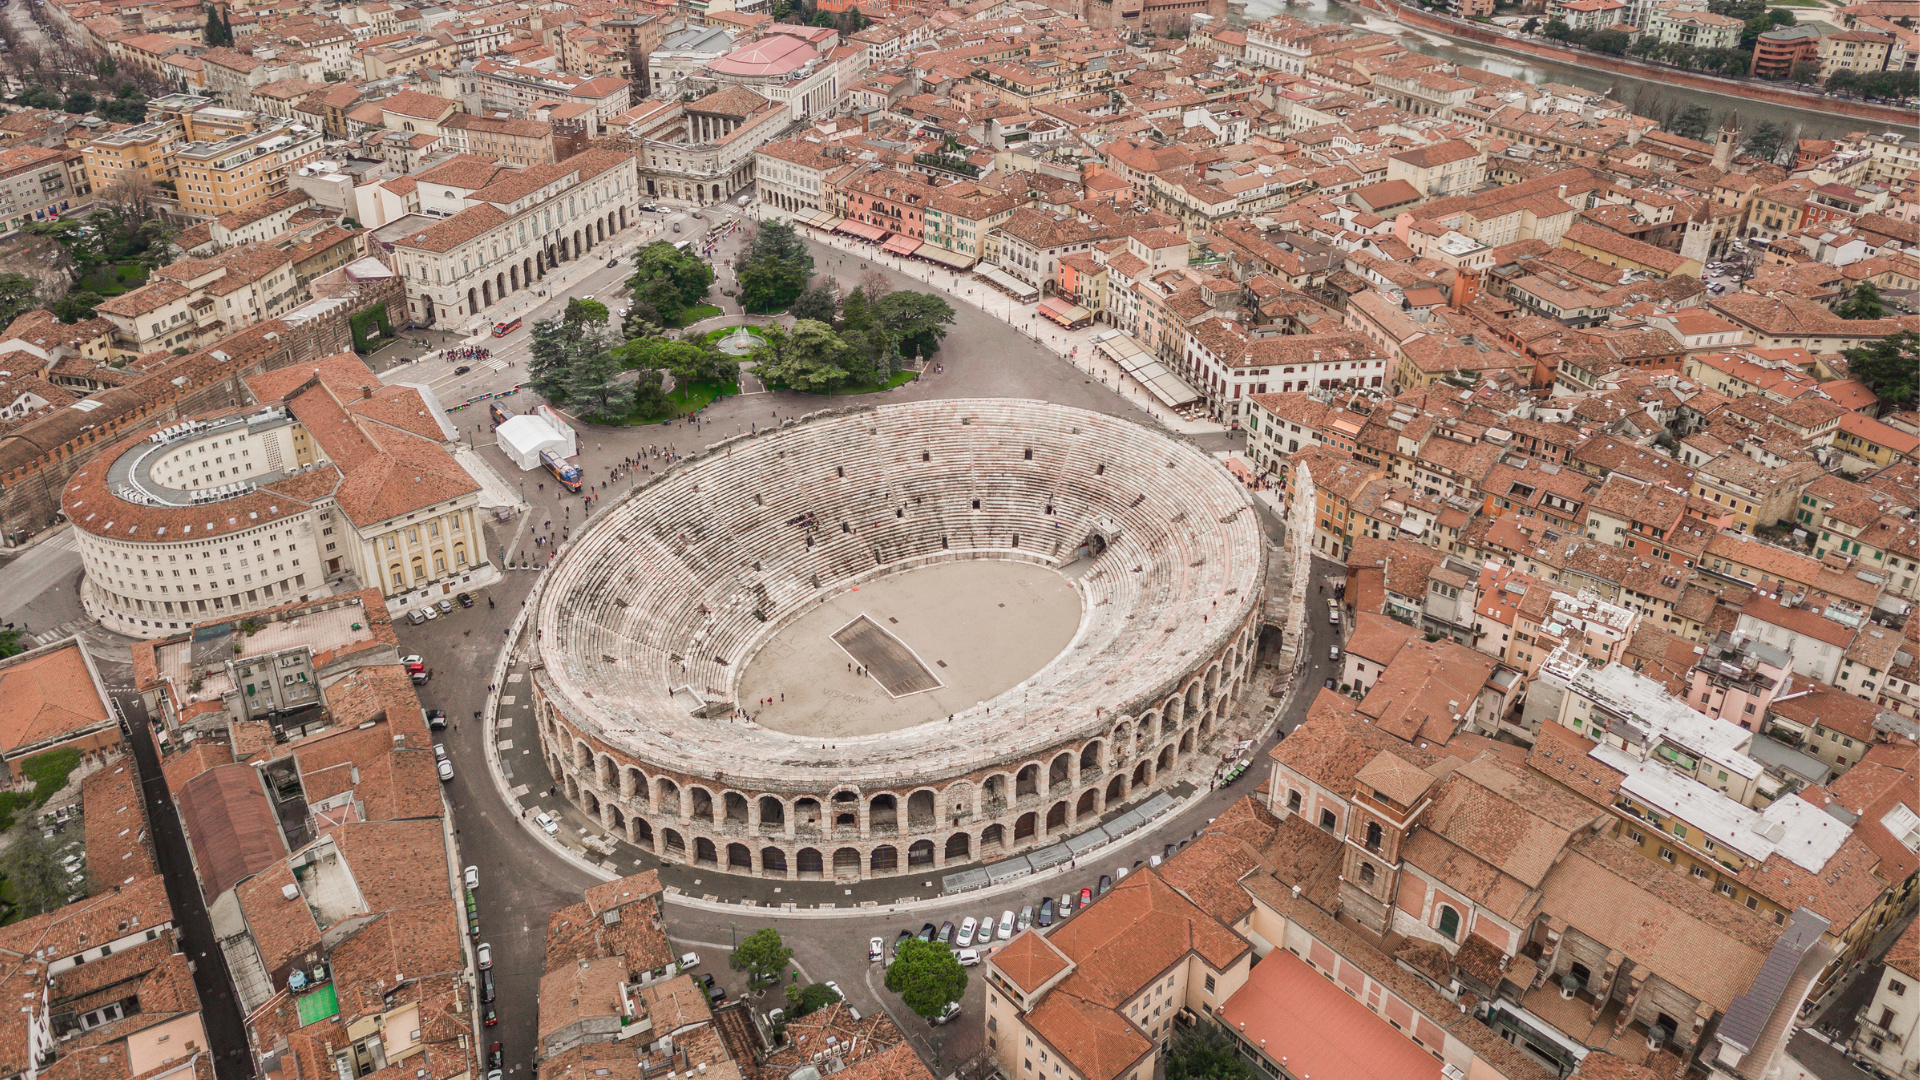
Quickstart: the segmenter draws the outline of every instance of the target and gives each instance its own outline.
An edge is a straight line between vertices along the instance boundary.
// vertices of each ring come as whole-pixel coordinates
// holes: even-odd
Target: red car
[[[1079,902],[1078,906],[1083,909],[1091,903],[1093,898],[1093,889],[1083,887],[1079,895]]]

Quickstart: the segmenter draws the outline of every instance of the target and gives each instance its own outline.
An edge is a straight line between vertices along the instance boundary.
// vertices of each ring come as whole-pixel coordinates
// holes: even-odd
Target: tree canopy
[[[738,261],[735,270],[740,283],[740,298],[747,311],[766,312],[784,309],[797,299],[806,288],[812,272],[812,259],[791,224],[780,222],[766,222],[756,230],[749,249]]]
[[[634,258],[635,271],[627,281],[636,309],[643,304],[655,313],[652,323],[673,322],[682,312],[703,302],[715,280],[711,266],[697,256],[683,252],[665,240],[654,242],[636,252]]]
[[[960,1000],[967,986],[968,976],[949,946],[943,941],[924,941],[913,938],[901,942],[893,964],[887,969],[885,984],[888,990],[901,994],[903,1003],[915,1013],[928,1020],[937,1019],[950,1003]]]
[[[1885,404],[1897,409],[1910,408],[1920,399],[1920,334],[1904,331],[1867,345],[1844,351],[1851,376],[1866,385]]]
[[[1886,317],[1887,309],[1876,287],[1871,282],[1861,281],[1851,294],[1833,308],[1836,314],[1846,320],[1871,320]]]
[[[842,1000],[841,995],[831,987],[821,983],[813,983],[805,986],[790,985],[786,988],[785,995],[789,1003],[789,1019],[802,1016]]]
[[[739,942],[728,961],[733,969],[747,972],[751,981],[757,986],[769,985],[779,979],[793,954],[792,948],[785,946],[777,929],[767,927],[755,931]]]
[[[1206,1023],[1181,1031],[1166,1059],[1166,1080],[1251,1080],[1253,1073],[1228,1036],[1212,1023]]]

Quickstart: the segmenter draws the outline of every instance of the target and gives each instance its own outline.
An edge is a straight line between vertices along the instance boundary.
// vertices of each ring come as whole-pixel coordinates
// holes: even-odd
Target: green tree
[[[1592,32],[1583,43],[1589,49],[1614,55],[1622,55],[1630,43],[1628,36],[1622,31],[1608,29]]]
[[[1850,375],[1863,383],[1876,394],[1882,403],[1895,409],[1910,408],[1920,399],[1920,334],[1904,331],[1868,345],[1846,350],[1842,354],[1848,362]]]
[[[769,927],[756,931],[741,940],[728,960],[733,969],[748,972],[751,983],[756,987],[770,985],[778,980],[793,955],[793,949],[785,946],[778,931]]]
[[[1744,152],[1767,162],[1773,162],[1785,141],[1786,133],[1778,124],[1772,121],[1764,120],[1759,122],[1749,135],[1743,147]]]
[[[714,280],[712,267],[698,257],[682,252],[671,243],[658,240],[635,253],[635,271],[626,282],[635,300],[646,303],[662,316],[670,319],[705,299]]]
[[[949,1004],[960,999],[967,985],[968,975],[946,942],[928,942],[914,938],[901,942],[894,962],[887,970],[885,980],[886,989],[900,994],[905,1005],[915,1013],[930,1021],[939,1017]]]
[[[900,355],[908,357],[929,357],[938,350],[940,343],[955,320],[955,312],[943,298],[933,294],[899,290],[882,298],[873,306],[877,321],[887,329],[897,345]]]
[[[1542,31],[1543,35],[1554,40],[1567,40],[1572,32],[1570,26],[1562,19],[1556,17],[1548,20]]]
[[[842,1000],[841,996],[833,988],[821,983],[814,983],[803,987],[796,984],[787,986],[785,993],[789,1006],[788,1019],[797,1018]]]
[[[1817,61],[1804,59],[1795,62],[1792,66],[1789,77],[1794,83],[1802,85],[1812,85],[1818,81],[1821,69],[1821,65]]]
[[[93,94],[84,90],[77,90],[67,95],[64,105],[64,111],[77,114],[84,114],[93,110],[97,105]]]
[[[210,47],[229,45],[232,41],[230,25],[221,11],[210,4],[206,9],[206,19],[203,29],[203,34],[206,44]]]
[[[804,392],[823,393],[841,388],[848,382],[848,372],[840,363],[847,345],[828,325],[812,320],[801,320],[788,330],[774,323],[763,328],[763,345],[752,354],[758,363],[755,374],[767,385]]]
[[[81,290],[72,292],[50,305],[49,309],[64,323],[73,324],[95,317],[95,307],[105,299],[98,294],[90,291]]]
[[[597,323],[604,324],[609,321],[610,312],[606,305],[591,299],[570,298],[563,313],[563,320],[570,324],[580,325]]]
[[[788,308],[788,313],[796,319],[809,319],[835,325],[839,320],[840,296],[836,286],[829,280],[806,290],[799,295]]]
[[[1707,106],[1695,104],[1687,107],[1674,119],[1669,128],[1675,135],[1698,141],[1706,139],[1714,119],[1712,111]]]
[[[0,632],[0,659],[17,655],[25,651],[27,646],[22,641],[23,632],[18,630],[5,630]]]
[[[1166,1060],[1166,1080],[1250,1080],[1253,1072],[1238,1052],[1231,1038],[1213,1023],[1207,1022],[1182,1031],[1176,1038]]]
[[[601,385],[624,368],[611,354],[615,341],[607,322],[605,306],[593,301],[571,300],[560,318],[536,320],[531,329],[528,383],[551,402],[591,400],[599,407],[609,407],[621,391],[610,391],[612,396],[591,392],[596,384]]]
[[[14,273],[0,273],[0,330],[21,314],[38,306],[36,296],[38,282],[30,276]]]
[[[736,271],[741,286],[740,299],[748,311],[771,311],[786,308],[805,290],[812,271],[812,260],[791,224],[769,221],[755,232],[750,250],[737,262]]]
[[[1886,314],[1886,307],[1875,286],[1871,282],[1861,281],[1849,296],[1834,308],[1836,314],[1846,320],[1867,320],[1884,318]]]
[[[31,815],[27,815],[11,829],[10,844],[4,856],[0,856],[0,873],[4,875],[17,906],[15,912],[24,918],[65,906],[69,895],[92,890],[72,885],[54,850],[43,837],[41,829]]]
[[[1528,35],[1536,33],[1541,25],[1541,20],[1537,17],[1530,17],[1523,26],[1521,32]]]

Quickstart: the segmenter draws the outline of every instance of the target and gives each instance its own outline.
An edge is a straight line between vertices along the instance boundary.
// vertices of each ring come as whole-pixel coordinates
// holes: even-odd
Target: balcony
[[[1872,1002],[1861,1005],[1856,1011],[1854,1018],[1864,1033],[1870,1036],[1879,1038],[1886,1043],[1897,1045],[1903,1043],[1903,1035],[1876,1024],[1871,1018],[1876,1008]]]

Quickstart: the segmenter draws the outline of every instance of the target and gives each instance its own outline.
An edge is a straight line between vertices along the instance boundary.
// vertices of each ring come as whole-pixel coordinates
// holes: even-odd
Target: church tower
[[[1712,255],[1714,228],[1710,211],[1712,204],[1710,200],[1701,199],[1686,223],[1680,250],[1682,258],[1695,260],[1704,266]]]
[[[1713,161],[1713,167],[1724,173],[1730,168],[1740,137],[1738,114],[1733,113],[1718,132]]]

